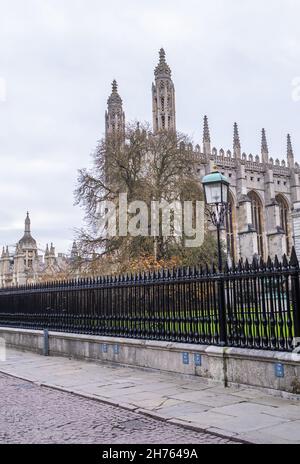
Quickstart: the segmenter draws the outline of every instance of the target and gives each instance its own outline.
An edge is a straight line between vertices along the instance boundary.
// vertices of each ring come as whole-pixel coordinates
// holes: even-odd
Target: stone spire
[[[79,254],[78,253],[78,248],[76,242],[77,241],[74,241],[72,246],[71,253],[71,259],[75,259],[77,258]]]
[[[118,94],[118,88],[117,81],[114,79],[112,83],[112,94],[110,98],[110,101],[113,97],[117,97],[119,100],[120,98]]]
[[[164,49],[161,49],[159,53],[159,62],[154,71],[155,79],[155,83],[152,84],[152,97],[153,119],[153,130],[155,134],[162,130],[176,131],[176,121],[175,98],[175,88],[171,76],[171,70],[166,62]]]
[[[269,152],[267,140],[266,133],[265,129],[263,127],[262,131],[261,146],[262,163],[267,164],[268,164],[269,160]]]
[[[18,255],[22,254],[22,251],[19,243],[17,243],[16,246],[15,252],[15,256],[20,256]]]
[[[163,48],[161,48],[159,52],[159,62],[155,69],[154,73],[156,78],[166,77],[169,78],[171,77],[171,70],[167,63],[166,62],[166,56],[165,52]]]
[[[9,273],[10,267],[10,260],[8,246],[6,246],[6,250],[4,246],[3,248],[1,257],[0,270],[0,278],[5,278],[5,275]]]
[[[204,118],[203,135],[203,153],[207,156],[209,156],[211,153],[211,142],[209,126],[208,122],[208,118],[205,114]]]
[[[295,166],[294,154],[292,145],[290,133],[289,135],[288,133],[287,138],[287,159],[289,168],[294,168]]]
[[[241,157],[241,146],[239,134],[238,126],[236,122],[234,124],[234,130],[233,145],[233,149],[234,157],[240,159]]]
[[[118,92],[118,85],[115,79],[112,83],[112,91],[110,96],[107,102],[107,110],[105,116],[106,136],[111,135],[124,134],[125,130],[125,114],[123,111],[123,103],[121,98]]]
[[[49,254],[51,257],[55,257],[55,246],[54,248],[53,243],[51,243],[51,245],[50,249]]]
[[[20,249],[26,248],[27,249],[37,250],[37,245],[35,239],[32,237],[31,232],[31,223],[28,211],[25,220],[25,224],[24,235],[18,243],[20,247]]]
[[[51,243],[50,248],[47,243],[46,249],[45,256],[44,255],[45,263],[46,267],[51,267],[55,265],[56,263],[55,249],[53,245],[53,243]]]
[[[31,223],[29,215],[29,212],[27,212],[27,215],[25,221],[25,227],[24,236],[28,236],[27,237],[31,236],[31,232],[30,227],[31,229]]]

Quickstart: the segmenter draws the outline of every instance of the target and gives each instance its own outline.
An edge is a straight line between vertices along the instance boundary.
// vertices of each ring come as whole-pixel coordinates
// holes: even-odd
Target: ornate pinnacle
[[[237,123],[235,121],[234,126],[234,133],[233,144],[234,148],[240,149],[241,147],[239,134],[238,127]]]
[[[112,93],[117,93],[118,88],[117,81],[114,79],[112,83]]]
[[[166,55],[164,50],[165,49],[161,48],[159,54],[160,59],[160,63],[164,63],[165,61],[165,55]]]
[[[291,137],[289,133],[287,136],[287,159],[289,168],[292,169],[295,167],[294,154],[291,139]]]
[[[122,100],[119,94],[118,93],[118,85],[116,80],[113,80],[112,85],[112,92],[107,102],[109,107],[112,104],[118,104],[122,105]]]
[[[293,149],[291,139],[291,137],[289,133],[287,136],[287,154],[288,158],[290,157],[294,157]]]
[[[269,153],[268,146],[267,142],[266,133],[265,129],[263,127],[262,132],[261,149],[262,153],[267,153],[267,154]]]
[[[162,76],[166,76],[170,77],[171,75],[171,70],[167,63],[165,58],[166,56],[165,52],[163,48],[161,48],[159,52],[159,62],[156,68],[155,69],[155,76],[157,77]]]
[[[211,141],[210,136],[210,132],[208,123],[208,119],[206,115],[204,117],[203,137],[203,143],[210,143]]]
[[[209,127],[208,123],[208,119],[206,115],[204,117],[203,136],[203,153],[207,156],[211,154],[211,143]]]
[[[238,126],[236,122],[234,124],[234,130],[233,143],[233,147],[234,157],[239,159],[240,157],[241,159],[241,146],[239,134]]]

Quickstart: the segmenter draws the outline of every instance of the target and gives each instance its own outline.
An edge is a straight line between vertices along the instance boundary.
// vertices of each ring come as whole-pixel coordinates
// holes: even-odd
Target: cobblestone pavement
[[[170,444],[174,443],[181,444],[215,443],[220,444],[232,443],[231,441],[210,434],[196,432],[140,415],[136,413],[71,394],[50,389],[4,375],[0,373],[0,443],[112,443],[123,443]]]

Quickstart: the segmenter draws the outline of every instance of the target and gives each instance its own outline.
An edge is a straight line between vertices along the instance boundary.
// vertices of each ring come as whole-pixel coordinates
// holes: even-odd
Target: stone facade
[[[3,247],[2,254],[0,260],[0,288],[37,283],[47,277],[53,276],[65,271],[70,268],[70,264],[77,258],[78,254],[76,243],[74,242],[70,258],[60,252],[57,256],[52,243],[46,246],[46,250],[41,252],[38,248],[36,240],[31,236],[31,222],[28,212],[25,221],[25,228],[23,237],[18,242],[15,247],[15,251],[11,254],[8,246]]]
[[[300,257],[300,202],[294,204],[294,209],[292,213],[293,223],[293,224],[294,244],[298,258]]]
[[[216,166],[221,173],[227,176],[230,182],[230,212],[226,219],[226,227],[223,232],[223,238],[226,245],[229,260],[242,258],[251,260],[254,256],[266,259],[269,255],[273,258],[277,255],[280,259],[283,254],[290,254],[292,245],[296,244],[299,258],[300,256],[300,167],[295,161],[290,134],[287,138],[287,152],[284,160],[274,159],[269,152],[266,131],[262,128],[261,139],[261,153],[256,155],[248,154],[242,151],[239,134],[238,125],[234,123],[233,145],[231,149],[226,150],[213,147],[209,127],[208,119],[205,115],[204,120],[202,145],[181,146],[180,149],[193,151],[200,180]],[[162,48],[159,53],[159,62],[155,70],[155,82],[152,86],[153,132],[157,133],[161,130],[176,130],[175,89],[171,76],[171,70],[166,62],[165,53]],[[106,120],[106,133],[112,133],[117,130],[123,130],[125,123],[125,117],[121,98],[117,92],[116,82],[114,81],[112,94],[108,101],[108,108],[105,116]]]

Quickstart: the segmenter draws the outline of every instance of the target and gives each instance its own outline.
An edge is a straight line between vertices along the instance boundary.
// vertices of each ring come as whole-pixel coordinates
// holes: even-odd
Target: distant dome
[[[24,233],[24,236],[19,240],[18,244],[23,248],[36,247],[37,245],[36,240],[30,235],[31,236],[26,236]]]

